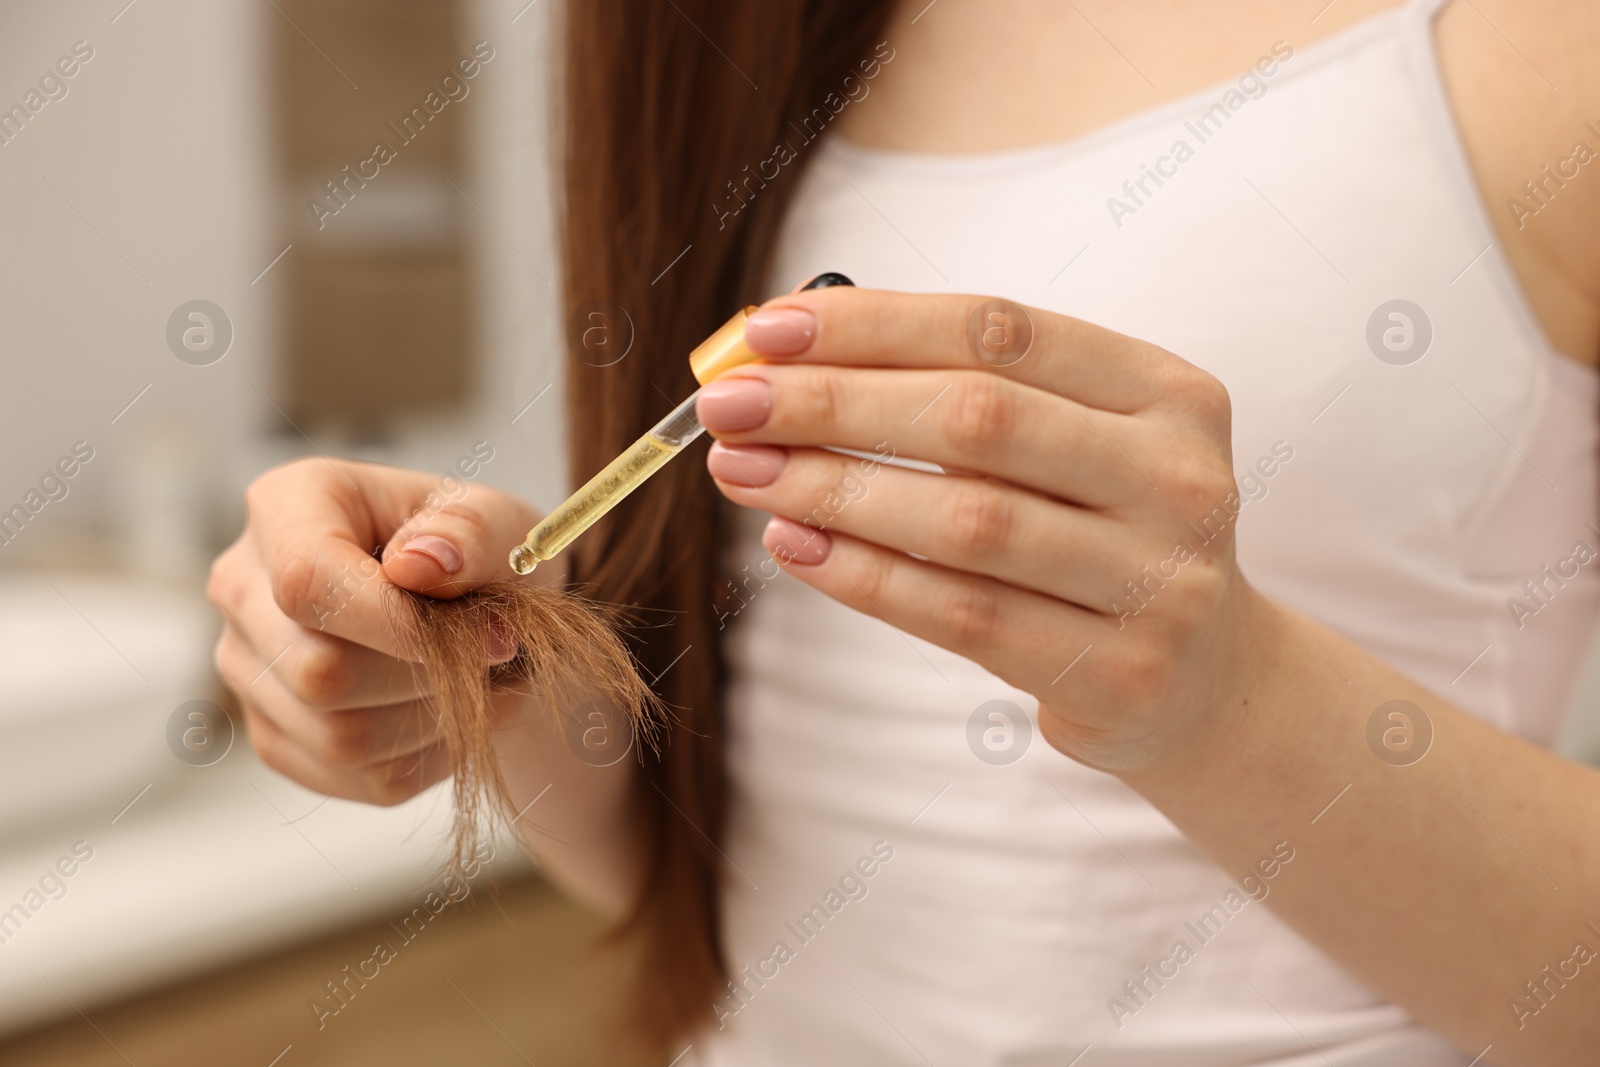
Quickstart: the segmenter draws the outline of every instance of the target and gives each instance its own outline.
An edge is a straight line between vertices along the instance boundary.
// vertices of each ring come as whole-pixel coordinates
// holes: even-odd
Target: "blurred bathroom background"
[[[218,621],[202,595],[208,562],[241,528],[243,488],[262,470],[301,455],[342,455],[442,472],[482,441],[494,450],[479,479],[550,506],[562,495],[553,250],[544,145],[549,0],[0,0],[0,360],[0,786],[0,1062],[35,1064],[595,1063],[620,960],[591,950],[598,924],[554,896],[504,842],[467,903],[396,932],[440,877],[449,803],[439,789],[391,810],[327,800],[272,773],[255,759],[210,665]],[[382,940],[405,948],[368,983],[346,980]]]
[[[560,900],[504,847],[467,906],[446,910],[365,985],[344,980],[438,882],[448,807],[439,789],[391,810],[324,799],[266,770],[231,727],[209,660],[218,622],[202,594],[208,562],[240,529],[244,486],[264,469],[300,455],[346,455],[441,472],[483,440],[494,449],[480,479],[550,506],[562,495],[552,219],[545,159],[548,0],[0,0],[0,360],[0,512],[13,517],[0,542],[0,1062],[26,1064],[571,1064],[611,1062],[595,1051],[621,961],[591,949],[597,923]],[[1567,745],[1590,758],[1600,751],[1600,686],[1591,667]],[[477,63],[436,113],[413,114],[461,59]],[[381,139],[395,158],[368,162]]]

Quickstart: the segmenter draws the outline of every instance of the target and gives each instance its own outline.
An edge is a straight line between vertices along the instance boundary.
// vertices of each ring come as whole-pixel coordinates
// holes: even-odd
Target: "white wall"
[[[8,0],[0,8],[0,108],[16,103],[80,39],[93,49],[93,57],[0,153],[0,359],[4,377],[0,446],[0,507],[10,507],[76,439],[89,440],[97,454],[64,501],[49,505],[14,543],[0,548],[0,565],[51,551],[97,518],[136,527],[167,473],[200,478],[221,469],[230,450],[267,422],[250,381],[272,393],[271,275],[251,285],[280,249],[270,247],[271,215],[263,210],[269,174],[262,111],[262,4],[204,0],[141,0],[123,11],[126,0],[47,4]],[[231,318],[236,336],[229,354],[213,367],[192,367],[176,358],[165,343],[166,320],[178,304],[198,297],[215,301]],[[150,388],[113,426],[112,419],[148,384]]]

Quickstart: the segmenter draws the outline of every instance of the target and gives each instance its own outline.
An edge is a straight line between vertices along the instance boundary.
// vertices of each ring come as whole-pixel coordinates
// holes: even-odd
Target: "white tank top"
[[[824,270],[844,271],[864,287],[994,294],[1075,316],[1160,344],[1219,376],[1233,396],[1235,465],[1241,474],[1278,449],[1273,476],[1242,484],[1239,563],[1263,594],[1318,619],[1483,720],[1544,745],[1553,739],[1597,608],[1596,551],[1596,376],[1550,349],[1496,244],[1449,113],[1430,36],[1437,0],[1390,11],[1270,64],[1271,76],[1228,82],[1062,145],[973,156],[904,155],[823,139],[787,219],[769,289]],[[976,666],[782,578],[752,582],[730,638],[731,816],[722,932],[736,981],[683,1061],[728,1067],[772,1064],[1108,1067],[1433,1067],[1472,1060],[1369,991],[1259,903],[1128,787],[1059,755],[1036,736],[1014,763],[984,762],[969,741],[969,720],[985,702],[1008,699],[1033,716],[1037,703]],[[730,561],[759,575],[761,516],[746,515]],[[1317,847],[1310,812],[1288,849]],[[1376,311],[1395,299],[1421,307],[1396,320]]]

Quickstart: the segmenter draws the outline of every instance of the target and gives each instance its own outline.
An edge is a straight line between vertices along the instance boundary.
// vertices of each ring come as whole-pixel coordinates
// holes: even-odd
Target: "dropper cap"
[[[749,314],[757,310],[752,304],[738,312],[690,353],[689,362],[694,376],[701,386],[731,369],[762,360],[762,355],[749,348],[744,341],[744,327]],[[836,272],[827,272],[812,279],[801,291],[841,285],[850,287],[854,284],[849,278]]]
[[[701,385],[736,367],[759,361],[763,357],[744,344],[744,326],[748,315],[758,309],[752,305],[738,312],[691,352],[689,359],[692,374]]]

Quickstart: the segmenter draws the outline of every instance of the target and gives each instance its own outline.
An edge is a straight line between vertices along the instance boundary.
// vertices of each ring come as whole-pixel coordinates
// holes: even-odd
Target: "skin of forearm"
[[[1409,680],[1326,628],[1275,607],[1248,588],[1240,634],[1248,678],[1180,764],[1121,775],[1227,871],[1246,871],[1281,841],[1296,851],[1274,881],[1266,905],[1355,976],[1473,1055],[1493,1044],[1483,1063],[1545,1065],[1592,1064],[1600,1039],[1600,957],[1578,967],[1574,946],[1600,947],[1600,774],[1498,731]],[[1369,722],[1380,705],[1400,698],[1423,708],[1434,734],[1423,758],[1406,766],[1382,759],[1368,742]]]
[[[508,694],[496,699],[503,727],[496,732],[495,746],[512,806],[508,818],[522,811],[513,828],[524,850],[532,856],[547,879],[586,907],[608,918],[620,918],[634,901],[642,871],[643,842],[636,752],[631,750],[610,766],[594,766],[580,758],[569,744],[562,714],[527,694]],[[582,700],[562,700],[563,707],[580,707]]]

